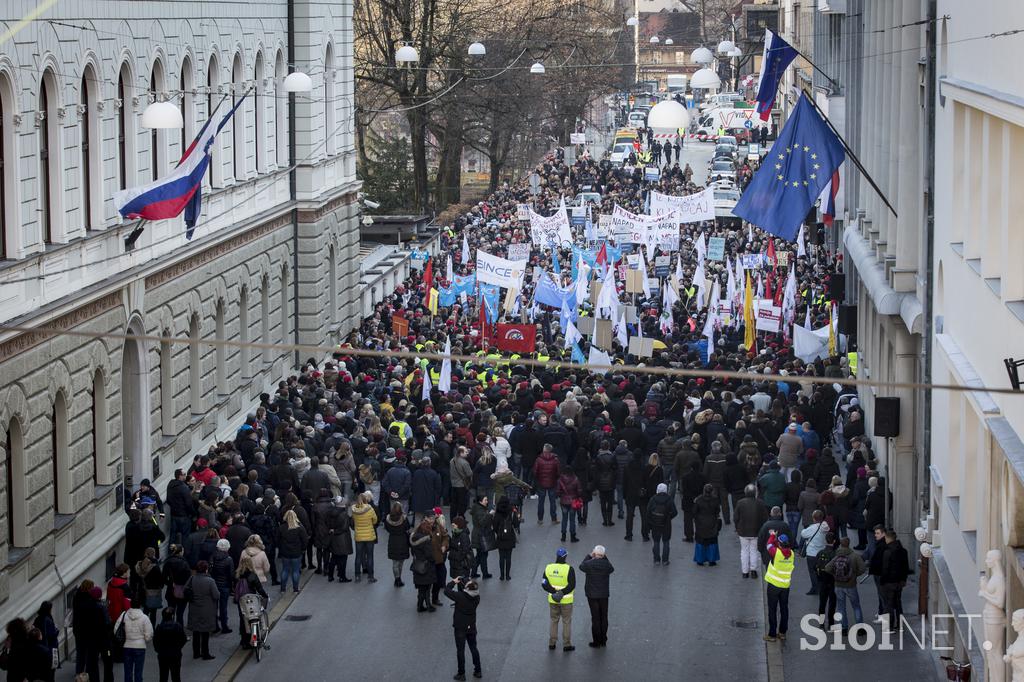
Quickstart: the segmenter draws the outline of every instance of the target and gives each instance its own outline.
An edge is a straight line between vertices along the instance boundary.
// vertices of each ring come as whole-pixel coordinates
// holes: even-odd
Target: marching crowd
[[[182,650],[191,638],[193,658],[210,661],[210,636],[232,633],[228,615],[242,595],[299,592],[302,571],[313,571],[327,581],[377,583],[386,557],[395,589],[413,583],[417,612],[434,612],[444,596],[453,601],[459,679],[465,679],[464,647],[469,646],[475,676],[482,674],[475,633],[481,581],[492,578],[492,553],[497,552],[498,580],[512,580],[517,540],[523,523],[560,524],[562,542],[577,542],[579,526],[623,524],[625,540],[649,542],[655,565],[670,566],[670,544],[681,537],[694,563],[709,568],[731,560],[719,550],[719,537],[730,524],[741,540],[736,572],[765,582],[770,610],[768,639],[786,636],[789,590],[798,555],[829,624],[838,608],[843,629],[863,618],[857,591],[858,577],[867,571],[879,585],[879,613],[897,614],[908,568],[906,552],[886,529],[885,483],[863,428],[863,413],[852,390],[811,379],[848,377],[852,371],[845,355],[800,361],[787,334],[760,334],[755,348],[745,346],[743,322],[723,325],[709,354],[698,349],[707,308],[691,294],[675,303],[670,326],[663,323],[659,296],[637,298],[638,318],[629,331],[661,342],[652,357],[637,357],[613,340],[611,371],[594,372],[571,360],[557,315],[531,305],[532,274],[521,291],[520,322],[532,308],[538,335],[533,365],[499,349],[482,334],[479,303],[464,299],[433,314],[427,309],[428,285],[421,269],[383,300],[327,361],[312,358],[262,399],[231,441],[216,444],[173,477],[163,495],[145,480],[127,502],[124,554],[105,587],[84,580],[73,597],[73,630],[79,679],[112,681],[114,661],[123,663],[126,682],[141,680],[147,648],[153,647],[163,680],[181,680]],[[584,155],[571,163],[552,152],[538,166],[540,192],[532,197],[526,183],[503,187],[445,228],[440,250],[457,254],[463,239],[496,255],[530,239],[529,227],[517,221],[517,204],[531,202],[540,213],[583,190],[599,192],[604,215],[616,204],[639,213],[651,188],[673,196],[698,191],[690,166],[673,165],[655,182]],[[51,679],[56,634],[45,603],[36,622],[11,621],[3,662],[12,679]],[[806,256],[790,255],[800,291],[798,318],[822,327],[829,322],[829,279],[841,275],[841,256],[831,255],[813,229]],[[683,225],[679,252],[684,294],[697,269],[694,246],[698,233],[725,238],[724,260],[704,262],[707,278],[725,283],[729,265],[742,255],[766,253],[769,234],[696,223]],[[545,571],[544,592],[551,610],[550,648],[555,649],[561,621],[563,650],[572,652],[571,624],[576,572],[562,547]],[[599,544],[580,565],[592,618],[592,648],[607,645],[610,562]],[[451,362],[451,391],[438,391],[441,360],[397,358],[388,351],[438,354],[448,340],[453,354],[475,359]],[[644,368],[734,370],[750,374],[744,381],[651,374]],[[532,249],[530,265],[551,272],[573,252]],[[783,287],[785,268],[769,262],[759,273],[767,298]],[[460,259],[454,274],[472,274],[473,261]],[[240,618],[240,644],[249,647],[247,624]],[[400,315],[409,325],[400,336],[392,320]],[[373,355],[352,354],[356,348],[380,351]],[[595,314],[586,300],[579,314]]]

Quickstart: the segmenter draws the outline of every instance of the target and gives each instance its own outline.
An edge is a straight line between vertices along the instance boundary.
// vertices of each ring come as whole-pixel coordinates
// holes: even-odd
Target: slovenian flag
[[[830,180],[823,189],[819,197],[819,209],[823,217],[822,222],[828,226],[832,225],[835,214],[836,198],[840,183],[839,169],[835,169]]]
[[[115,192],[113,200],[121,216],[128,219],[161,220],[173,218],[185,211],[186,237],[191,239],[201,208],[201,186],[203,177],[209,167],[213,142],[244,100],[244,95],[223,117],[217,118],[222,102],[217,104],[210,118],[185,152],[174,171],[165,177],[144,185]],[[216,126],[210,124],[217,120]]]
[[[770,30],[766,28],[762,59],[756,98],[757,104],[756,108],[762,121],[767,121],[773,108],[778,88],[786,69],[799,53],[786,41]]]

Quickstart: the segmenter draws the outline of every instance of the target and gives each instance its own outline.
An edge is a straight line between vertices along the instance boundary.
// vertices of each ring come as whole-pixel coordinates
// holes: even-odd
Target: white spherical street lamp
[[[486,48],[482,43],[478,42],[474,42],[469,45],[468,52],[469,56],[482,56],[486,54]]]
[[[665,100],[655,105],[648,113],[647,124],[651,129],[674,132],[680,129],[685,129],[689,123],[689,114],[686,108],[674,100]]]
[[[626,25],[630,27],[634,27],[638,25],[638,18],[635,16],[630,16],[626,21]]]
[[[656,44],[660,43],[660,40],[658,36],[652,36],[648,41],[652,44]]]
[[[717,51],[722,54],[726,54],[735,48],[734,42],[729,40],[723,40],[718,44]]]
[[[690,82],[691,89],[717,89],[721,86],[721,81],[719,77],[712,69],[706,68],[702,68],[694,74]]]
[[[699,47],[692,52],[691,57],[691,62],[698,64],[710,64],[714,59],[714,57],[710,50],[705,47]]]
[[[142,127],[152,129],[180,129],[184,127],[183,117],[179,108],[170,102],[164,101],[150,103],[144,111],[142,117]]]
[[[665,45],[673,45],[674,43],[673,39],[671,38],[666,38],[666,39],[664,42]]]
[[[419,58],[417,50],[412,45],[403,45],[395,52],[395,61],[400,64],[407,63],[418,62]]]
[[[538,61],[531,66],[530,70],[530,74],[541,75],[545,74],[545,68],[543,64]]]
[[[313,88],[313,84],[311,78],[303,72],[296,71],[287,75],[283,82],[283,88],[285,92],[293,93],[306,92],[311,92]]]

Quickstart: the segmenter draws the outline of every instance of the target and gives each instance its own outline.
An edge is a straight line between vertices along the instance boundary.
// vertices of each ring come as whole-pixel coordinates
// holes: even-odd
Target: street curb
[[[770,682],[785,682],[784,670],[782,654],[782,645],[780,641],[772,642],[764,642],[766,650],[766,657],[768,680]],[[767,627],[768,617],[766,590],[764,586],[764,581],[759,578],[765,627]]]
[[[237,648],[214,678],[212,682],[232,682],[241,671],[243,667],[253,655],[252,650]],[[271,630],[284,616],[295,599],[299,595],[293,592],[286,592],[284,597],[278,599],[268,615]],[[300,580],[300,587],[304,588],[310,581],[315,573],[311,570],[307,570]]]

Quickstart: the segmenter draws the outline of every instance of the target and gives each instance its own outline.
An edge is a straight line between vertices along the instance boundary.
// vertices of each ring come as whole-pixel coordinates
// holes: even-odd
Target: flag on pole
[[[639,260],[639,269],[641,276],[641,285],[645,296],[651,296],[651,285],[648,276],[647,262],[642,249],[638,250]]]
[[[582,339],[582,335],[578,329],[570,319],[564,329],[564,348],[568,349]]]
[[[679,297],[667,281],[663,288],[663,308],[670,313],[673,309],[674,304],[680,300]]]
[[[751,279],[748,273],[745,280],[744,313],[744,321],[745,331],[744,344],[747,350],[751,351],[756,349],[756,320],[753,301],[754,297]]]
[[[805,322],[804,326],[807,330],[811,330],[811,307],[809,303],[808,304],[805,311]]]
[[[699,261],[695,271],[692,286],[697,289],[697,306],[696,310],[699,311],[704,307],[705,301],[706,276],[703,261]]]
[[[578,343],[572,345],[571,355],[571,359],[573,363],[580,364],[586,364],[586,357],[583,352]]]
[[[776,98],[778,89],[788,65],[798,56],[798,52],[786,41],[769,29],[766,29],[762,59],[755,100],[757,104],[756,108],[762,121],[768,121]]]
[[[424,290],[428,293],[433,286],[433,275],[432,258],[428,258],[423,274],[423,278]]]
[[[682,256],[681,251],[676,260],[676,264],[674,281],[673,283],[677,293],[683,289],[683,280],[684,276],[682,266]]]
[[[463,238],[461,256],[461,261],[463,265],[469,264],[470,256],[470,251],[468,241],[468,235],[464,234]]]
[[[554,248],[552,251],[552,259],[553,273],[557,275],[561,275],[561,269],[559,260],[558,255],[558,249]]]
[[[439,377],[438,388],[441,392],[447,394],[451,389],[451,377],[452,373],[451,356],[451,348],[450,339],[446,337],[446,341],[443,352],[444,359],[443,359]]]
[[[792,242],[797,237],[799,227],[818,198],[823,188],[843,161],[846,155],[841,142],[804,94],[801,96],[794,110],[763,164],[755,174],[733,210],[734,214],[772,234]]]
[[[801,224],[799,230],[797,238],[797,257],[805,257],[807,256],[805,244],[805,229],[803,224]]]
[[[590,267],[583,262],[581,257],[577,276],[575,296],[576,300],[576,305],[579,306],[590,297],[589,287],[589,277]]]
[[[449,283],[453,282],[454,276],[453,263],[452,258],[449,253],[446,258],[446,278]]]
[[[819,196],[819,209],[823,217],[823,223],[827,226],[831,227],[833,223],[835,212],[835,199],[838,192],[840,181],[839,172],[837,168],[833,173],[831,178],[824,188]]]
[[[714,348],[714,335],[715,329],[720,320],[717,309],[717,304],[710,307],[704,328],[701,335],[708,338],[707,357],[706,363],[710,363],[711,355]],[[713,285],[712,290],[712,301],[717,302],[720,296],[720,283],[716,280]]]
[[[428,298],[428,308],[432,315],[436,315],[437,311],[439,294],[439,290],[435,288],[431,287],[429,291]]]
[[[697,238],[695,246],[699,263],[703,263],[706,257],[706,252],[707,250],[705,237],[702,231]]]
[[[431,385],[430,381],[429,372],[425,367],[422,372],[423,374],[423,381],[421,399],[424,401],[429,401],[430,399]]]
[[[628,348],[628,336],[624,313],[621,313],[618,321],[615,325],[615,332],[617,340],[624,349]]]
[[[830,304],[829,317],[828,350],[829,356],[833,357],[837,355],[837,345],[835,311],[835,303]]]

